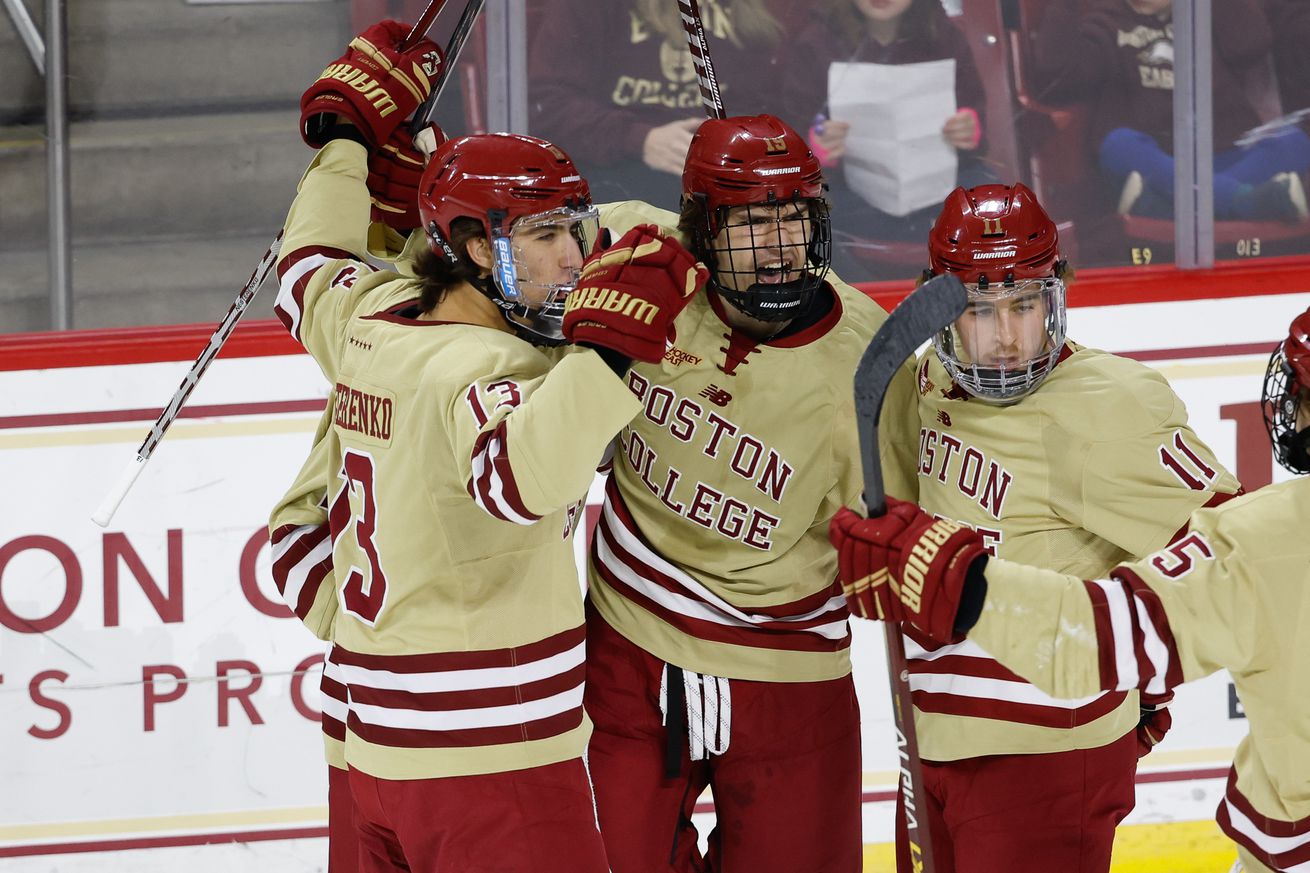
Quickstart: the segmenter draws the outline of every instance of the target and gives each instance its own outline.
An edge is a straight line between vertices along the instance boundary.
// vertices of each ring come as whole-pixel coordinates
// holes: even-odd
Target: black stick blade
[[[907,358],[938,332],[951,324],[963,313],[967,303],[967,292],[956,275],[945,273],[923,284],[898,305],[875,334],[857,366],[854,379],[854,393],[865,482],[865,497],[870,517],[885,513],[885,496],[878,447],[878,420],[888,388],[896,372]]]

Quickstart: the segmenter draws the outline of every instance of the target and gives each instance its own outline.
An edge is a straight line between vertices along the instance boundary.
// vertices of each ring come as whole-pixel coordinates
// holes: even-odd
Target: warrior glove
[[[957,615],[965,595],[966,581],[972,581],[972,592],[985,591],[982,573],[987,558],[981,537],[975,531],[947,520],[935,519],[914,504],[887,497],[888,513],[878,518],[865,518],[843,507],[830,523],[830,539],[839,554],[839,580],[852,612],[865,618],[908,623],[937,642],[957,642]],[[972,598],[979,610],[982,604],[980,595]]]
[[[399,49],[408,34],[408,27],[400,22],[388,20],[372,26],[352,40],[344,55],[328,66],[301,98],[301,130],[303,139],[313,148],[319,148],[328,141],[339,119],[351,122],[361,133],[370,150],[375,150],[389,141],[393,132],[427,98],[444,62],[440,50],[431,40],[423,39],[406,52]]]
[[[1142,692],[1140,704],[1140,718],[1136,731],[1138,758],[1146,756],[1156,745],[1162,741],[1172,725],[1172,715],[1167,705],[1172,698],[1172,694],[1160,696]]]
[[[708,271],[680,244],[653,225],[639,225],[626,233],[614,246],[592,255],[583,265],[577,287],[567,298],[562,333],[569,342],[609,349],[635,360],[653,364],[661,362],[671,337],[674,319],[708,279]]]
[[[381,222],[399,231],[410,231],[420,226],[421,221],[418,209],[418,186],[425,166],[426,156],[446,139],[440,128],[433,124],[421,131],[418,137],[412,137],[406,126],[396,127],[387,143],[369,155],[367,184],[372,200],[371,220]],[[425,141],[425,134],[431,137],[432,148],[418,148],[416,143]]]

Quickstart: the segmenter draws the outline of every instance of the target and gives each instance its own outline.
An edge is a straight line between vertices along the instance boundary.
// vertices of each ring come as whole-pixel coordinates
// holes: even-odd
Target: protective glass
[[[997,286],[966,285],[969,302],[964,314],[934,338],[935,351],[953,380],[970,394],[989,401],[1013,402],[1034,391],[1056,365],[1065,340],[1066,320],[1064,281],[1054,277],[1019,281]]]
[[[563,342],[562,323],[566,298],[576,288],[583,259],[592,252],[599,234],[599,212],[594,206],[580,208],[563,207],[523,217],[514,222],[508,235],[497,234],[493,239],[494,275],[502,297],[502,307],[510,321],[546,343]]]
[[[719,208],[718,231],[712,242],[711,275],[717,291],[748,315],[764,321],[784,321],[798,315],[823,283],[831,266],[832,242],[828,205],[823,198],[802,198],[789,202],[756,204],[735,208]]]

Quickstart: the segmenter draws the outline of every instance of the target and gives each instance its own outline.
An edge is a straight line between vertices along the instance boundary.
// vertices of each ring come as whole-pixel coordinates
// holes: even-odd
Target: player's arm
[[[292,485],[270,515],[269,532],[274,583],[284,602],[319,639],[330,640],[337,609],[332,569],[332,541],[328,524],[327,500],[328,494],[332,407],[329,402],[316,430],[313,446]]]
[[[636,397],[597,353],[585,350],[567,356],[544,376],[525,378],[512,372],[476,378],[454,399],[447,413],[447,426],[453,435],[454,457],[472,500],[493,518],[526,525],[577,501],[586,492],[614,437],[642,407]]]
[[[302,180],[285,225],[278,266],[279,291],[274,310],[293,336],[313,354],[330,378],[335,370],[331,352],[339,345],[338,331],[364,289],[351,293],[359,279],[373,271],[363,257],[368,253],[370,217],[374,215],[396,226],[412,223],[408,190],[421,170],[421,160],[398,128],[428,94],[441,62],[439,50],[429,40],[420,40],[412,50],[400,51],[408,31],[401,23],[388,21],[372,26],[352,41],[343,55],[326,68],[301,98],[301,134],[308,145],[319,150]],[[370,88],[359,92],[351,83],[369,82]]]
[[[1149,694],[1167,696],[1178,684],[1225,669],[1248,669],[1258,648],[1252,604],[1260,601],[1229,537],[1219,531],[1213,519],[1202,519],[1189,537],[1143,560],[1116,567],[1105,580],[1089,580],[985,556],[978,533],[931,516],[911,504],[889,499],[888,515],[868,520],[844,511],[833,521],[832,538],[838,549],[841,580],[856,614],[908,622],[934,639],[947,643],[967,635],[998,661],[1053,697],[1079,699],[1107,691],[1136,689]]]

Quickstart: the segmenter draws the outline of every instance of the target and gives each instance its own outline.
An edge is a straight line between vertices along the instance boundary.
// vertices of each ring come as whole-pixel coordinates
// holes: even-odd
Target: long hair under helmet
[[[1310,473],[1310,427],[1298,430],[1296,424],[1297,410],[1303,398],[1310,397],[1310,309],[1292,320],[1287,338],[1278,344],[1270,357],[1262,390],[1262,411],[1276,460],[1285,468],[1295,473]]]
[[[965,285],[970,303],[963,316],[933,338],[937,355],[955,383],[972,395],[988,401],[1007,403],[1016,401],[1036,389],[1057,364],[1066,338],[1065,263],[1059,256],[1057,227],[1027,186],[992,184],[967,189],[957,187],[945,200],[943,208],[929,234],[930,274],[954,273]]]
[[[799,134],[774,115],[757,115],[703,121],[690,144],[683,172],[683,197],[700,203],[701,218],[691,232],[693,252],[710,268],[709,287],[745,314],[763,321],[786,321],[802,313],[822,286],[831,264],[832,242],[830,218],[819,161]],[[805,241],[803,263],[792,263],[777,242],[785,224],[797,221]],[[750,225],[745,244],[735,246],[719,231]],[[729,210],[740,207],[764,207],[757,213],[750,211],[729,223]],[[794,217],[784,214],[789,204],[798,208]]]
[[[565,276],[533,276],[522,246],[533,235],[552,231],[568,233],[577,244],[583,257],[590,254],[598,233],[600,216],[592,205],[589,188],[569,157],[559,148],[544,140],[517,134],[496,133],[459,138],[444,143],[430,156],[419,185],[419,213],[431,249],[455,265],[459,257],[450,245],[452,221],[464,216],[481,222],[493,254],[492,278],[475,284],[498,306],[509,324],[522,338],[539,345],[562,344],[562,323],[565,300],[579,279],[576,268]]]

